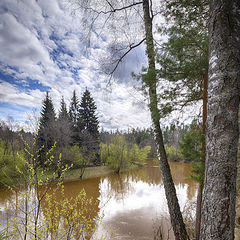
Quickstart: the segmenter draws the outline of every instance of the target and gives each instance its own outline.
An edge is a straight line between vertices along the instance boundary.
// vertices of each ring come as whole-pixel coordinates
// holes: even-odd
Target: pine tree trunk
[[[238,137],[239,133],[238,124],[239,97],[240,89],[240,0],[210,0],[210,7],[209,34],[209,73],[207,123],[206,138],[206,167],[202,206],[201,228],[200,239],[205,240],[221,240],[226,239],[230,240],[234,239],[235,213],[236,183]]]
[[[153,38],[152,29],[152,19],[150,15],[150,9],[148,0],[143,0],[144,22],[145,26],[146,38],[146,49],[148,60],[149,67],[147,76],[145,80],[145,83],[149,89],[150,107],[151,116],[153,124],[155,139],[157,147],[162,175],[169,211],[171,222],[176,240],[187,240],[188,237],[183,220],[176,194],[176,192],[171,173],[170,168],[168,163],[163,141],[162,133],[159,122],[160,120],[157,97],[156,86],[157,78],[156,80],[155,58]]]

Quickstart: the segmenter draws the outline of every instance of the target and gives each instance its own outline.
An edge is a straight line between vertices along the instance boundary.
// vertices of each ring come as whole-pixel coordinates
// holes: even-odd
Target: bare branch
[[[152,21],[154,16],[153,11],[152,4],[152,0],[150,0],[150,7],[149,5],[150,10],[149,8],[151,15],[151,16]]]
[[[118,67],[120,63],[127,54],[133,49],[141,45],[145,40],[145,38],[143,39],[138,43],[134,45],[130,44],[129,48],[122,56],[121,55],[119,59],[114,62],[113,61],[113,65],[115,62],[116,64],[114,68],[110,73],[111,76],[114,72],[115,72]]]
[[[106,11],[97,11],[92,8],[87,8],[85,9],[90,10],[99,14],[107,14],[115,12],[120,11],[133,7],[137,5],[139,5],[143,3],[141,0],[141,2],[137,2],[120,8],[113,8],[113,6],[109,3],[110,2],[106,0],[109,5],[110,6],[112,10]]]
[[[142,2],[139,2],[135,3],[119,8],[113,8],[113,7],[107,0],[108,4],[110,4],[111,10],[105,11],[96,11],[98,10],[91,8],[93,7],[87,7],[83,8],[86,10],[84,11],[88,10],[93,12],[97,14],[97,15],[104,14],[104,15],[113,13],[128,9],[129,8],[142,4]],[[80,6],[79,8],[81,8]]]
[[[111,3],[107,0],[106,1],[110,7],[114,10],[113,5],[112,7]]]

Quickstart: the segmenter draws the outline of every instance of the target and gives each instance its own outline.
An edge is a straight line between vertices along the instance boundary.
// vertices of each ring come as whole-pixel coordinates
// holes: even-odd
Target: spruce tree
[[[60,108],[58,116],[58,119],[69,119],[69,113],[68,115],[66,104],[64,100],[64,99],[63,95],[61,100],[60,107]]]
[[[96,110],[97,108],[93,98],[92,98],[90,93],[88,89],[86,89],[82,97],[79,111],[81,120],[81,129],[83,130],[87,130],[91,135],[95,137],[99,137],[99,129],[98,131],[99,126],[99,122],[96,115]]]
[[[56,122],[56,116],[52,100],[50,97],[48,92],[47,91],[45,99],[43,100],[41,114],[39,125],[39,127],[37,137],[37,144],[39,149],[41,149],[40,154],[40,163],[43,167],[44,163],[46,154],[49,149],[54,145],[55,139],[54,127]]]
[[[72,144],[79,144],[80,140],[79,138],[80,130],[79,125],[80,121],[79,116],[79,101],[76,95],[76,91],[74,89],[73,94],[73,95],[71,99],[69,110],[69,115],[71,123],[72,133],[73,131],[72,140]]]
[[[69,115],[72,122],[73,126],[75,130],[78,128],[78,121],[79,113],[78,115],[79,109],[79,101],[76,95],[76,91],[74,89],[73,94],[73,95],[71,99],[69,111]]]
[[[82,97],[80,105],[79,113],[81,121],[80,126],[82,139],[82,146],[86,147],[89,153],[90,152],[95,152],[95,156],[91,158],[94,164],[99,164],[99,129],[98,131],[99,126],[99,122],[96,114],[96,110],[97,108],[93,98],[92,98],[90,93],[88,89],[86,89]]]
[[[72,125],[67,109],[66,104],[64,100],[64,97],[62,97],[60,105],[60,108],[57,121],[56,124],[55,130],[56,136],[57,146],[61,149],[67,146],[71,143],[71,139],[73,135],[72,126]]]

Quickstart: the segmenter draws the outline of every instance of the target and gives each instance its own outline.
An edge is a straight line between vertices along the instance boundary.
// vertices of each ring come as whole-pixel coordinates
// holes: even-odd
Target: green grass
[[[106,175],[115,173],[113,169],[109,166],[95,166],[93,167],[88,167],[86,168],[82,179],[86,179],[98,177],[104,176]],[[79,179],[79,178],[81,171],[80,169],[69,169],[64,175],[64,181]],[[136,163],[135,163],[120,172],[125,171],[141,167],[142,167],[146,164],[140,163],[142,164]]]
[[[91,167],[88,167],[86,168],[84,173],[82,179],[86,179],[104,176],[115,173],[113,169],[109,166],[95,166]],[[80,179],[81,171],[81,169],[69,169],[68,171],[64,173],[63,180],[66,181],[75,180]],[[143,163],[133,162],[130,166],[125,169],[121,170],[121,172],[127,171],[133,169],[140,168],[138,167],[142,167],[146,164]],[[45,175],[40,178],[44,181],[43,182],[47,180],[45,179],[49,179],[48,182],[53,182],[58,179],[53,180],[53,173],[51,172],[45,172]],[[17,182],[18,184],[24,182],[24,179],[17,178],[15,179],[11,179],[11,181],[7,184],[3,185],[2,187],[9,185],[15,185]]]
[[[85,179],[98,177],[106,175],[113,173],[113,170],[108,166],[97,166],[93,167],[88,167],[86,168],[82,179]],[[69,169],[64,175],[64,180],[71,180],[78,179],[80,178],[81,170],[79,169]]]

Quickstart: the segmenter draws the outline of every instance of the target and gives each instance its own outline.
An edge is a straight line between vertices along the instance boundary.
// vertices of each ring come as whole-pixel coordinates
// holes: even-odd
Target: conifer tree
[[[48,92],[47,91],[45,99],[43,100],[41,114],[38,132],[37,137],[37,144],[39,149],[41,149],[40,154],[40,163],[43,167],[45,159],[45,156],[48,150],[54,145],[55,139],[55,134],[53,130],[56,122],[56,116],[52,100],[50,97]]]
[[[79,100],[76,95],[76,91],[74,89],[73,94],[73,95],[71,99],[69,110],[69,116],[71,123],[72,133],[73,131],[72,140],[72,144],[79,144],[80,141],[79,136],[80,132],[79,123],[81,122],[79,118]]]
[[[56,136],[57,146],[61,148],[60,150],[65,147],[69,145],[71,143],[71,139],[73,135],[72,126],[72,125],[67,109],[64,99],[63,95],[61,101],[60,106],[60,108],[57,121],[56,124],[55,130]]]
[[[68,115],[66,104],[64,100],[64,99],[63,95],[61,100],[60,107],[60,108],[58,116],[58,119],[69,119],[69,113]]]
[[[165,1],[165,18],[168,23],[167,27],[161,29],[162,32],[168,36],[168,41],[164,42],[158,52],[158,63],[160,64],[160,68],[158,72],[158,77],[167,80],[171,84],[166,84],[167,87],[161,97],[165,100],[161,106],[161,109],[167,109],[163,112],[169,112],[166,110],[175,110],[192,104],[192,103],[203,99],[204,82],[208,74],[208,33],[207,29],[208,9],[208,2],[201,1],[191,1],[185,0],[181,1],[177,0]],[[167,100],[168,104],[165,103]]]
[[[90,93],[88,89],[86,89],[82,97],[79,111],[81,120],[81,128],[82,130],[86,130],[93,136],[98,138],[99,136],[99,129],[98,131],[99,126],[99,122],[96,115],[96,110],[97,108],[93,98],[92,98]]]
[[[209,13],[208,10],[209,6],[207,1],[197,0],[199,1],[177,0],[167,0],[165,3],[165,15],[166,19],[170,24],[163,30],[168,36],[168,41],[164,43],[160,52],[158,60],[160,64],[159,78],[163,78],[169,82],[170,88],[166,89],[162,95],[163,103],[161,105],[162,113],[164,114],[177,109],[185,107],[202,100],[202,146],[201,161],[198,161],[199,169],[198,176],[199,186],[197,202],[196,217],[196,233],[195,238],[198,240],[200,232],[202,193],[204,175],[205,153],[205,143],[204,139],[207,113],[207,99],[208,77],[208,34],[207,21]]]
[[[76,95],[76,91],[74,89],[73,94],[73,95],[71,99],[69,111],[69,115],[73,125],[74,130],[76,131],[78,127],[78,121],[79,113],[78,115],[79,109],[79,101]]]
[[[99,122],[96,114],[96,110],[97,108],[93,98],[91,97],[90,90],[86,89],[82,97],[79,111],[79,115],[80,115],[79,119],[81,119],[81,123],[79,123],[81,131],[81,145],[87,148],[88,152],[94,152],[96,156],[92,157],[93,164],[98,164],[100,160],[99,155]]]

